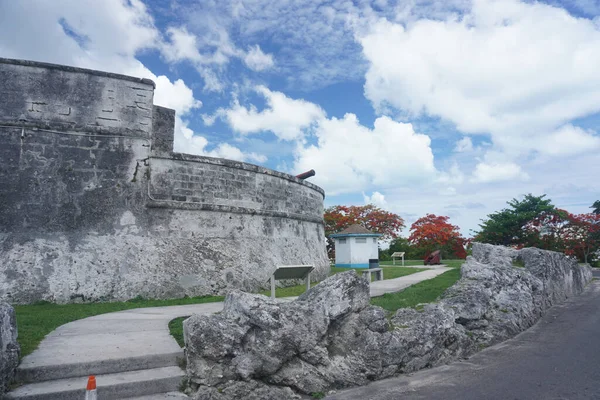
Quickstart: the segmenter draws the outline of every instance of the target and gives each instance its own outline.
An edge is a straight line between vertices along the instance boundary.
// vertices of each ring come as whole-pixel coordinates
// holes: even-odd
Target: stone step
[[[143,396],[177,391],[185,375],[184,371],[175,366],[100,375],[96,376],[98,399],[107,400],[121,400],[137,396]],[[6,394],[6,399],[35,400],[81,400],[85,398],[87,377],[81,377],[55,380],[23,385]]]
[[[116,359],[102,359],[77,363],[60,363],[60,360],[54,360],[57,364],[49,365],[21,366],[17,368],[16,377],[16,381],[20,383],[34,383],[74,377],[117,373],[121,372],[141,370],[172,366],[177,366],[184,358],[183,351],[167,353]]]

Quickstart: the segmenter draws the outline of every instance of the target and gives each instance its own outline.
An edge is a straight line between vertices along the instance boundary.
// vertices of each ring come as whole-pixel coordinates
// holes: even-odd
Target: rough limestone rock
[[[235,291],[227,296],[222,314],[209,316],[193,316],[184,322],[188,377],[195,400],[282,399],[356,385],[364,385],[370,381],[434,366],[471,354],[481,348],[511,337],[533,325],[548,307],[582,291],[591,278],[591,270],[557,253],[535,249],[514,250],[498,246],[475,244],[472,257],[468,257],[461,270],[462,278],[443,295],[438,303],[426,305],[422,310],[401,309],[389,317],[382,308],[370,305],[368,282],[350,271],[335,275],[308,291],[293,302],[279,303],[267,297]]]
[[[0,399],[7,390],[12,380],[19,361],[20,348],[17,342],[17,330],[15,313],[13,307],[5,303],[1,303],[0,306]]]

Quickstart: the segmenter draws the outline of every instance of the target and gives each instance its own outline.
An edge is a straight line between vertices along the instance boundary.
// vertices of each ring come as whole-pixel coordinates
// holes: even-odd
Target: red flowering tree
[[[571,222],[570,215],[566,210],[556,208],[542,212],[524,225],[523,229],[525,233],[523,236],[523,241],[516,248],[531,247],[536,247],[542,249],[563,252],[566,246],[565,239],[565,233]]]
[[[419,219],[411,225],[409,240],[412,244],[420,250],[420,254],[423,258],[433,251],[440,250],[445,258],[466,258],[466,252],[465,247],[467,240],[459,233],[459,227],[449,223],[449,217],[445,216],[437,216],[433,214],[427,214],[426,216]]]
[[[405,226],[404,221],[399,215],[386,211],[371,204],[363,206],[342,206],[340,205],[327,208],[324,213],[325,233],[327,240],[327,247],[329,256],[333,258],[334,252],[333,240],[330,239],[330,235],[340,232],[351,225],[358,224],[375,233],[382,234],[381,239],[392,239],[397,237],[399,233]]]
[[[587,214],[569,214],[569,224],[565,227],[563,235],[565,244],[565,253],[569,255],[574,255],[587,264],[589,255],[600,248],[600,214],[590,213]]]

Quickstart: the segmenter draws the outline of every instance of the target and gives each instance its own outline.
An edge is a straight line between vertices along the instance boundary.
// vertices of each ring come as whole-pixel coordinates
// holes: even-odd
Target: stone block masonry
[[[227,293],[232,288],[255,290],[266,285],[272,269],[279,264],[315,264],[318,278],[325,277],[328,267],[322,218],[324,193],[320,188],[289,175],[241,162],[173,153],[174,111],[153,105],[154,83],[148,80],[69,67],[0,58],[0,298],[10,302],[27,303],[39,300],[62,302],[129,299],[133,297],[164,298]]]

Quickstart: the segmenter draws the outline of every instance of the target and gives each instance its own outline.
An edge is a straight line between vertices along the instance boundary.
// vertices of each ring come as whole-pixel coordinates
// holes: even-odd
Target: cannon
[[[310,177],[315,176],[316,173],[315,172],[312,168],[311,170],[305,172],[298,175],[296,175],[296,178],[303,180],[304,180]]]
[[[441,264],[441,255],[439,250],[437,250],[428,255],[424,261],[424,265],[437,265]]]

